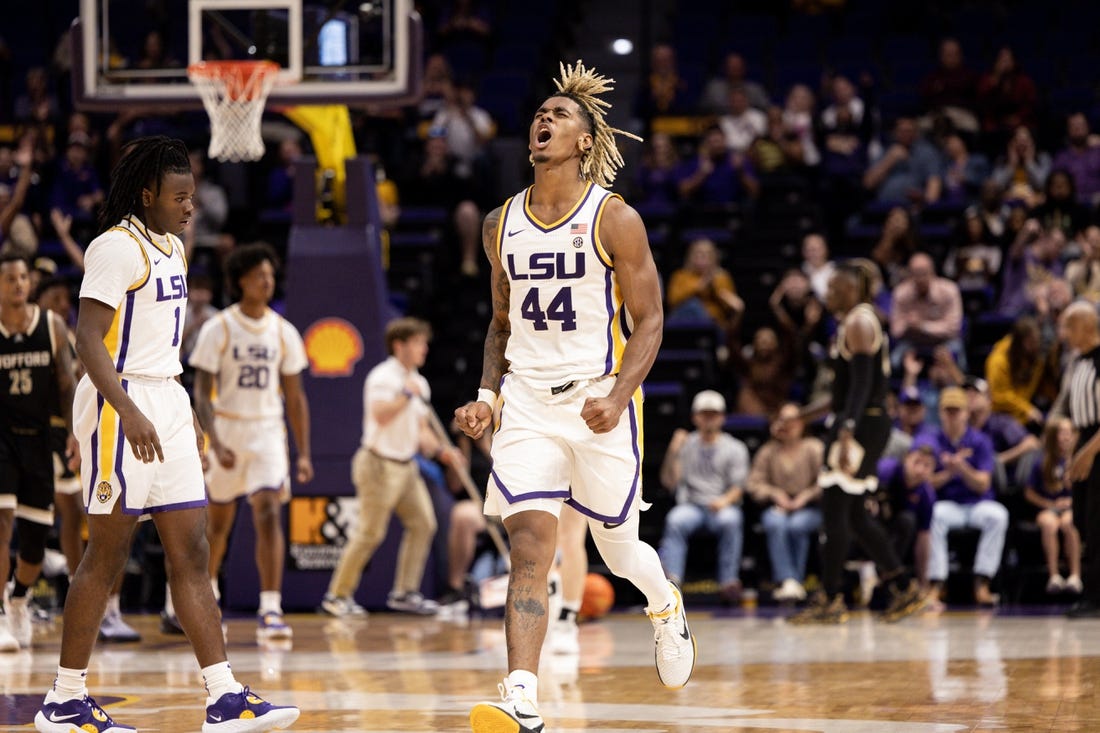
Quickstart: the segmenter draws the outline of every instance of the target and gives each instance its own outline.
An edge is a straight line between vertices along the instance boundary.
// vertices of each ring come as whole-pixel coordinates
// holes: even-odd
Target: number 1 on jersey
[[[560,322],[562,331],[571,331],[577,329],[576,312],[573,308],[572,301],[571,287],[563,287],[552,298],[545,311],[541,308],[539,287],[531,287],[521,306],[520,312],[523,319],[533,321],[535,331],[545,331],[550,327],[546,320],[554,320]]]
[[[174,311],[175,322],[173,335],[172,346],[178,346],[180,342],[181,311],[181,309],[177,305]]]

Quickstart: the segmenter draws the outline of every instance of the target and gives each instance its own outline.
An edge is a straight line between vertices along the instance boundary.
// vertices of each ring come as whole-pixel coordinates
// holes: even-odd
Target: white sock
[[[240,693],[244,687],[234,679],[228,660],[201,669],[209,697],[215,701],[225,694],[230,693]]]
[[[167,615],[173,617],[176,615],[170,586],[166,585],[165,592],[165,603],[164,610]]]
[[[220,603],[220,594],[219,583],[217,578],[211,578],[210,582],[214,597],[216,602]]]
[[[282,613],[281,600],[281,591],[260,591],[259,612],[261,614],[269,612],[273,612]]]
[[[120,615],[120,594],[112,594],[108,596],[105,615]]]
[[[56,696],[62,701],[74,699],[80,699],[87,695],[86,681],[87,675],[87,669],[71,669],[58,666],[53,690]]]
[[[524,670],[514,670],[508,675],[506,686],[509,690],[516,687],[523,688],[525,696],[533,703],[537,705],[537,699],[538,685],[537,676],[532,672]]]

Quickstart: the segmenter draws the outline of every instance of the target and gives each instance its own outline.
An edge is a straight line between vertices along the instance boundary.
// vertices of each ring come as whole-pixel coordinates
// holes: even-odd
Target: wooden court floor
[[[827,733],[953,733],[957,731],[1100,731],[1100,620],[1068,621],[1057,615],[1024,616],[962,612],[918,617],[890,626],[858,613],[843,627],[792,627],[774,616],[697,610],[689,617],[701,652],[692,682],[680,691],[662,689],[653,670],[652,627],[641,614],[618,613],[582,627],[580,657],[544,657],[540,680],[540,705],[549,733],[816,731]],[[237,677],[271,700],[297,704],[304,710],[295,731],[465,731],[469,707],[481,699],[495,699],[506,661],[501,620],[477,618],[462,622],[373,613],[366,621],[348,622],[312,615],[293,615],[294,648],[263,648],[256,645],[251,619],[229,620],[230,658]],[[91,692],[117,720],[145,731],[199,731],[204,697],[195,661],[184,641],[160,634],[155,616],[128,617],[145,637],[142,643],[98,647],[88,676]],[[33,650],[0,655],[0,731],[27,731],[45,689],[51,684],[59,650],[59,629],[39,629]]]

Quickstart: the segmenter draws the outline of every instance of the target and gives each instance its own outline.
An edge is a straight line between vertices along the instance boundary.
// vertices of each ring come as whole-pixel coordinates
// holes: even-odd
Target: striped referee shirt
[[[1068,395],[1069,416],[1074,426],[1081,432],[1095,432],[1100,425],[1100,383],[1097,378],[1100,373],[1100,347],[1097,347],[1077,357],[1071,368]]]

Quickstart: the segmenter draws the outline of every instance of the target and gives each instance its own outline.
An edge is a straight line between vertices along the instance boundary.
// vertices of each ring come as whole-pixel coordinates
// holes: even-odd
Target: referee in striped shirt
[[[1094,305],[1078,300],[1066,309],[1060,318],[1060,334],[1065,344],[1078,355],[1069,367],[1064,389],[1065,409],[1079,433],[1078,445],[1070,463],[1068,476],[1072,482],[1072,493],[1074,521],[1084,541],[1084,589],[1082,599],[1066,613],[1071,618],[1100,618],[1100,461],[1094,460],[1100,449],[1100,334],[1100,318]]]

